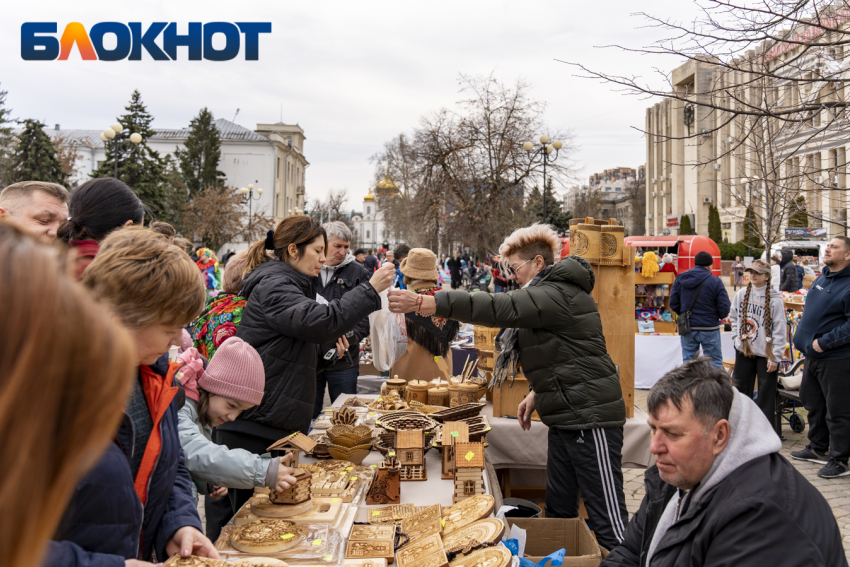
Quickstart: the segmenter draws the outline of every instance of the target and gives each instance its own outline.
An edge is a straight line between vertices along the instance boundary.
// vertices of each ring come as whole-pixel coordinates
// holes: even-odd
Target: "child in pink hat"
[[[221,344],[204,370],[204,360],[195,348],[187,349],[177,360],[185,364],[177,376],[186,391],[186,402],[179,412],[178,432],[185,456],[185,462],[194,482],[196,504],[198,493],[208,494],[215,499],[225,496],[228,487],[245,489],[265,486],[278,491],[284,490],[297,481],[292,475],[294,469],[285,465],[291,458],[291,453],[282,458],[267,454],[260,456],[242,449],[230,449],[211,440],[212,428],[223,423],[235,420],[240,413],[261,403],[264,391],[265,375],[262,360],[254,348],[239,338],[231,337]]]

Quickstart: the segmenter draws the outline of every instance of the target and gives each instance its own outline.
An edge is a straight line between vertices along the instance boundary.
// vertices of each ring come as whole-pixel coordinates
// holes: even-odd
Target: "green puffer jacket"
[[[543,422],[550,427],[574,430],[623,426],[625,422],[625,405],[615,366],[608,354],[597,307],[591,295],[595,280],[591,266],[583,258],[569,256],[554,265],[550,273],[535,286],[498,294],[445,291],[436,293],[436,316],[492,327],[517,328],[521,367],[535,394],[536,408]]]

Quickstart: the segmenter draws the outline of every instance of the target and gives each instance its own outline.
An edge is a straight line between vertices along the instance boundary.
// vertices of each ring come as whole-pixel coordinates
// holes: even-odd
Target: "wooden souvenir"
[[[362,407],[360,408],[366,407],[367,404],[362,401],[358,397],[354,396],[346,399],[343,403],[343,407]]]
[[[474,325],[474,344],[476,348],[487,349],[494,350],[495,339],[501,329],[499,328],[485,327],[486,326]]]
[[[419,540],[434,534],[440,534],[442,530],[442,525],[439,518],[431,521],[418,525],[415,531],[403,531],[408,535],[409,539],[408,545],[411,543]]]
[[[592,264],[599,264],[600,256],[601,227],[595,223],[593,218],[588,217],[584,223],[577,226],[575,237],[575,247],[570,249],[571,254],[579,256],[583,258]]]
[[[453,408],[447,408],[431,414],[428,416],[439,422],[454,421],[460,421],[478,416],[482,410],[486,405],[486,403],[477,402],[467,403],[459,405]]]
[[[340,471],[345,470],[355,466],[351,461],[332,459],[334,460],[330,460],[313,463],[309,465],[304,465],[303,469],[313,471],[311,467],[326,471]]]
[[[448,407],[451,408],[458,406],[458,392],[459,380],[455,378],[450,378],[449,382],[447,387],[449,395],[449,402]]]
[[[392,391],[396,391],[401,399],[405,400],[405,393],[407,382],[406,380],[402,379],[401,380],[396,374],[393,378],[389,379],[385,382],[385,388],[382,388],[382,394],[388,394]]]
[[[429,383],[423,380],[414,380],[407,383],[406,388],[406,396],[405,398],[408,403],[413,402],[418,402],[424,404],[428,404],[428,397]]]
[[[400,502],[400,469],[397,467],[385,468],[383,465],[375,470],[375,476],[369,489],[366,496],[366,505],[387,504],[396,504]]]
[[[384,558],[373,558],[371,559],[346,559],[342,562],[344,567],[387,567],[387,560]]]
[[[488,517],[492,511],[495,503],[494,497],[488,495],[476,495],[442,510],[442,519],[444,522],[443,531],[443,535],[449,534],[456,530],[461,528],[476,521]]]
[[[619,266],[623,264],[624,226],[616,226],[616,220],[612,219],[610,225],[601,227],[600,258],[600,264],[605,265],[614,265]]]
[[[428,390],[428,404],[431,405],[448,407],[448,390],[447,386],[441,386],[437,387],[433,387]]]
[[[424,455],[425,447],[425,431],[416,429],[418,430],[404,430],[396,432],[396,451],[401,468],[401,480],[427,480],[427,475],[426,464]]]
[[[291,451],[293,456],[289,465],[297,469],[298,465],[299,450],[310,454],[315,448],[317,442],[302,433],[298,432],[279,440],[267,448],[268,451]]]
[[[452,447],[455,485],[454,496],[454,502],[458,502],[474,496],[483,494],[484,490],[483,474],[484,466],[484,448],[481,442],[455,442]]]
[[[279,553],[297,545],[306,538],[304,529],[292,522],[281,520],[258,520],[244,525],[235,527],[231,533],[231,544],[235,549],[248,553],[258,554]]]
[[[288,518],[311,511],[314,506],[314,502],[309,500],[296,504],[287,505],[285,504],[275,504],[270,501],[269,495],[255,494],[250,501],[250,509],[252,513],[263,518]]]
[[[386,559],[389,563],[393,563],[394,553],[394,545],[392,541],[356,541],[350,540],[347,545],[345,555],[346,559]]]
[[[407,545],[397,552],[398,563],[399,567],[406,567],[438,551],[443,550],[444,546],[440,536],[435,534],[422,539],[413,544]]]
[[[394,541],[396,531],[394,526],[388,525],[354,525],[349,536],[349,540],[379,540]]]
[[[163,564],[163,567],[228,567],[229,564],[223,561],[196,556],[182,557],[178,554],[175,554]]]
[[[367,517],[370,524],[383,524],[391,522],[399,522],[403,519],[416,513],[415,507],[411,504],[396,504],[392,505],[373,508],[367,510]]]
[[[333,415],[331,418],[332,425],[339,425],[343,424],[348,425],[354,425],[358,418],[357,413],[354,408],[344,407],[333,411]]]
[[[336,445],[332,443],[328,443],[328,452],[334,459],[341,460],[346,460],[356,465],[360,465],[369,454],[371,451],[371,440],[368,444],[349,448]]]
[[[402,520],[402,532],[409,534],[417,531],[423,525],[440,519],[442,510],[441,506],[437,504],[426,507],[422,510]]]
[[[372,436],[372,428],[365,425],[354,426],[348,425],[335,425],[326,431],[326,435],[332,444],[348,448],[370,444]]]
[[[400,411],[381,416],[376,421],[377,426],[385,429],[389,431],[416,429],[420,429],[429,432],[436,428],[438,424],[434,419],[421,413],[413,411]]]
[[[352,470],[334,471],[322,471],[314,475],[313,479],[312,492],[314,498],[339,498],[342,502],[347,503],[351,502],[354,494],[359,486],[361,481],[359,473],[355,474],[353,467],[347,467]]]
[[[484,519],[472,523],[453,532],[447,535],[443,535],[442,539],[445,549],[449,551],[461,550],[469,544],[472,543],[478,544],[493,543],[500,539],[504,530],[504,525],[502,521],[497,519]]]
[[[254,557],[231,562],[223,563],[223,567],[232,567],[236,566],[241,567],[288,567],[288,563],[278,559],[266,557]]]
[[[309,437],[317,443],[310,455],[318,459],[329,459],[331,457],[327,449],[327,445],[330,441],[324,433],[312,433]]]
[[[506,379],[501,385],[493,390],[493,413],[494,417],[506,417],[504,416],[516,417],[519,404],[527,397],[530,391],[528,382],[520,368],[518,368],[514,380]],[[532,420],[541,421],[536,410],[532,415]]]
[[[440,549],[434,553],[408,565],[408,567],[447,567],[448,563],[448,560],[444,549]]]
[[[442,479],[454,479],[454,468],[452,458],[452,444],[455,442],[469,442],[469,425],[465,422],[458,422],[452,421],[443,423],[441,443],[442,469]]]
[[[477,403],[481,397],[478,396],[479,386],[477,383],[465,382],[458,385],[458,405]]]
[[[286,490],[279,492],[272,490],[269,495],[269,499],[271,503],[280,505],[291,504],[298,504],[310,500],[311,496],[312,477],[311,473],[299,468],[293,471],[292,476],[296,478],[296,483]]]
[[[476,550],[467,555],[458,557],[450,563],[450,567],[508,567],[513,559],[511,553],[506,547],[492,547],[488,548]]]

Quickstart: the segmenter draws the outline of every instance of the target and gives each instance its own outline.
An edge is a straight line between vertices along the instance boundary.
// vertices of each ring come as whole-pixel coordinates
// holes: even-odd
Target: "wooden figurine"
[[[425,431],[420,429],[415,430],[400,430],[396,432],[396,451],[401,468],[401,480],[405,481],[410,480],[427,480],[426,462],[424,457],[425,447]]]
[[[375,471],[375,476],[369,489],[366,496],[366,505],[387,504],[396,504],[400,503],[400,468],[393,452],[390,452],[387,457],[379,466]]]
[[[303,434],[298,432],[279,440],[266,449],[269,451],[291,451],[293,456],[289,464],[292,468],[298,468],[298,464],[299,452],[311,453],[315,448],[318,442]]]
[[[484,490],[483,473],[484,465],[484,450],[483,443],[463,442],[455,442],[454,447],[454,475],[455,481],[454,502],[459,502],[472,496],[483,494]]]
[[[443,424],[442,433],[441,449],[442,455],[442,479],[454,479],[454,469],[452,459],[452,445],[456,442],[469,442],[469,425],[465,422],[447,422]]]
[[[302,469],[297,469],[291,474],[296,478],[296,483],[289,488],[281,492],[272,490],[269,495],[269,500],[275,504],[298,504],[307,501],[311,499],[312,474]]]

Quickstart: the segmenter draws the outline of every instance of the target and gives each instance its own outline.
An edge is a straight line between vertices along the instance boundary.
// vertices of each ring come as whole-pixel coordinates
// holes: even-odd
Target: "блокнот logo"
[[[153,59],[159,61],[177,60],[177,47],[188,47],[188,61],[228,61],[236,58],[239,53],[243,34],[245,46],[245,61],[256,61],[259,57],[259,34],[271,33],[271,22],[212,22],[206,23],[194,22],[188,23],[188,33],[178,36],[176,23],[154,22],[144,30],[141,23],[100,22],[96,24],[87,32],[83,24],[76,22],[67,24],[60,38],[55,37],[58,27],[56,22],[28,22],[21,25],[21,56],[23,60],[38,61],[67,60],[75,43],[83,60],[117,61],[127,59],[134,61],[141,61],[143,49]],[[225,40],[224,48],[214,49],[213,38],[217,34],[221,34]],[[105,47],[104,38],[110,33],[117,39],[113,48]],[[162,48],[155,42],[161,35]]]

